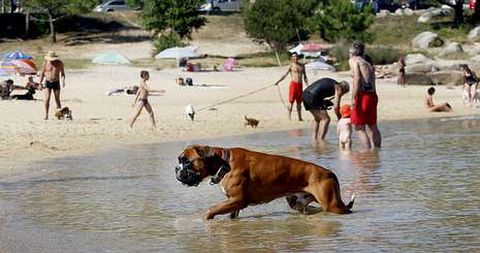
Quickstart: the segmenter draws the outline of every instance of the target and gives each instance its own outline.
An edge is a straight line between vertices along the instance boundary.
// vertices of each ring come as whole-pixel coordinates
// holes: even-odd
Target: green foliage
[[[287,44],[294,41],[298,41],[298,34],[307,34],[311,27],[310,19],[313,15],[320,1],[316,0],[256,0],[255,3],[248,7],[243,9],[244,23],[247,34],[257,42],[262,43],[267,43],[272,49],[279,50],[283,49]]]
[[[160,52],[168,48],[175,47],[182,47],[186,46],[182,41],[182,40],[179,35],[178,35],[174,33],[170,33],[166,34],[163,34],[157,38],[155,39],[153,43],[154,47],[152,54],[154,56]]]
[[[23,3],[26,7],[35,11],[38,10],[43,10],[47,12],[53,16],[53,17],[57,17],[62,15],[83,14],[91,11],[97,2],[96,0],[67,0],[69,1],[61,0],[24,0]]]
[[[366,49],[368,55],[372,60],[375,65],[380,65],[391,64],[395,62],[400,58],[400,54],[401,54],[400,50],[392,47],[374,47],[370,48],[370,47]]]
[[[343,39],[347,41],[361,40],[365,42],[369,42],[373,39],[371,33],[365,32],[374,21],[375,17],[370,8],[365,8],[363,12],[362,12],[353,5],[350,0],[336,0],[332,1],[330,5],[326,5],[324,9],[316,14],[315,23],[319,30],[322,38],[330,42],[334,42],[340,39]]]
[[[145,0],[142,12],[140,17],[142,25],[147,29],[152,30],[173,32],[177,34],[182,38],[189,38],[193,29],[197,29],[204,25],[207,19],[199,16],[197,9],[200,4],[203,3],[203,0],[184,0],[180,1],[176,0]]]
[[[390,64],[396,62],[399,58],[401,53],[399,49],[390,46],[388,47],[368,47],[366,50],[366,54],[371,58],[374,65],[381,65]],[[349,54],[348,50],[351,44],[344,42],[342,42],[335,45],[331,50],[331,54],[336,57],[336,60],[338,64],[337,69],[340,70],[348,70],[349,68],[348,64]]]

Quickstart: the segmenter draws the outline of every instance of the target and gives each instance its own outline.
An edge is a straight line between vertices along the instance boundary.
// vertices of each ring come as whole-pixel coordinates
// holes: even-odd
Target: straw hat
[[[49,51],[45,56],[45,60],[52,61],[59,60],[59,56],[55,53],[57,52],[51,51]]]
[[[351,108],[349,104],[345,104],[341,106],[340,111],[342,118],[346,118],[350,117],[351,113]]]
[[[350,88],[350,86],[348,82],[344,80],[342,80],[342,81],[338,83],[342,88],[344,92],[344,93],[348,93]]]

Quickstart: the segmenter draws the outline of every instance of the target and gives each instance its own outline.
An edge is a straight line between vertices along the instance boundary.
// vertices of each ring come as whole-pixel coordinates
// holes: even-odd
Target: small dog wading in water
[[[244,117],[246,122],[245,121],[245,126],[249,126],[248,125],[252,127],[252,128],[256,128],[258,126],[259,122],[259,120],[253,118],[249,118],[246,116]]]

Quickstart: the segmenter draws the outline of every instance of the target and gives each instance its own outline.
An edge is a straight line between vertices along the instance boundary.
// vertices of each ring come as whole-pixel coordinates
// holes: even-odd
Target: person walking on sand
[[[303,121],[301,113],[301,105],[303,86],[302,77],[308,87],[308,82],[306,73],[304,65],[299,62],[298,58],[298,54],[294,52],[291,55],[291,62],[286,72],[275,84],[276,86],[290,74],[291,78],[289,89],[289,102],[290,104],[288,109],[289,111],[289,119],[291,119],[291,115],[293,107],[294,102],[296,103],[298,118],[299,121]]]
[[[376,92],[375,73],[372,65],[363,58],[365,51],[365,45],[361,42],[355,41],[349,51],[350,56],[349,63],[352,75],[352,84],[351,121],[360,140],[366,149],[371,149],[371,141],[374,147],[378,148],[381,147],[381,135],[377,125],[377,113],[378,97]],[[371,136],[367,135],[366,127],[367,125],[371,132]]]
[[[351,112],[351,108],[349,104],[345,104],[340,107],[341,118],[338,122],[337,125],[337,134],[339,138],[339,146],[341,150],[350,150],[352,146],[352,125],[350,119]]]
[[[435,105],[433,101],[433,96],[435,92],[435,88],[434,87],[430,87],[427,91],[427,94],[425,98],[425,104],[427,108],[430,112],[449,112],[453,109],[452,108],[449,103],[444,103],[439,105]]]
[[[397,84],[400,85],[405,86],[405,69],[406,65],[405,60],[403,54],[401,54],[399,60],[398,59],[399,71],[399,76],[397,80]]]
[[[477,98],[477,88],[479,79],[478,78],[475,73],[468,67],[465,63],[462,67],[464,74],[464,94],[466,94],[468,99],[468,102],[472,108]]]
[[[138,90],[136,94],[135,99],[132,105],[132,108],[136,106],[134,114],[130,124],[130,128],[133,128],[133,125],[140,114],[143,108],[145,108],[149,114],[151,122],[153,128],[156,128],[155,118],[154,117],[154,113],[151,105],[148,100],[149,93],[164,93],[166,90],[155,90],[150,88],[147,83],[150,77],[148,71],[142,70],[140,74],[141,79]]]
[[[65,88],[65,74],[63,62],[59,58],[57,54],[53,51],[49,51],[44,58],[45,58],[42,68],[40,76],[40,85],[41,89],[44,89],[45,98],[44,102],[45,108],[45,115],[44,119],[47,120],[48,118],[51,93],[53,91],[57,108],[57,110],[61,110],[60,91],[60,82],[62,83],[62,87]],[[45,78],[45,84],[43,82]]]
[[[341,119],[340,108],[340,102],[343,95],[349,92],[349,84],[345,81],[338,82],[331,78],[321,78],[307,87],[303,93],[302,99],[305,109],[311,113],[314,117],[314,121],[312,123],[312,139],[316,141],[320,135],[320,140],[324,140],[327,133],[330,120],[327,110],[328,110],[333,106],[337,119]]]

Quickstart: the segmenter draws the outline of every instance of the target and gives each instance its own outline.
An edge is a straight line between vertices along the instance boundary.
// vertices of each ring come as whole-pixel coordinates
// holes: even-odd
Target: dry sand
[[[132,106],[133,96],[126,95],[106,96],[107,91],[112,87],[130,86],[138,83],[140,69],[131,67],[101,66],[82,71],[67,71],[66,88],[62,90],[62,105],[72,109],[74,120],[70,121],[54,119],[53,114],[55,106],[51,100],[51,118],[44,121],[43,93],[36,93],[36,101],[1,100],[0,105],[2,112],[2,120],[0,126],[0,176],[14,175],[33,162],[64,156],[86,154],[93,154],[102,150],[125,145],[180,140],[191,140],[224,136],[310,127],[312,116],[304,111],[305,121],[288,120],[285,107],[281,100],[277,89],[273,84],[285,70],[285,68],[239,68],[233,72],[205,72],[189,73],[177,69],[151,70],[151,87],[166,89],[165,96],[152,96],[150,100],[155,112],[158,127],[155,131],[150,129],[147,112],[143,111],[133,130],[128,128],[128,124],[133,112]],[[480,109],[464,106],[461,99],[461,87],[437,87],[435,102],[448,101],[455,110],[450,113],[429,113],[424,107],[423,100],[427,86],[414,86],[400,87],[395,84],[395,79],[378,80],[380,128],[382,121],[421,118],[456,116],[478,114]],[[231,102],[216,106],[214,110],[200,111],[193,122],[186,118],[183,112],[187,104],[193,104],[197,110],[256,90],[267,85],[272,86],[259,92]],[[348,79],[348,72],[336,73],[316,71],[308,71],[310,81],[327,76],[342,79]],[[192,77],[195,87],[179,87],[173,82],[176,77]],[[260,119],[260,125],[255,129],[244,126],[244,115]],[[281,96],[286,99],[288,90],[288,80],[280,84]],[[16,81],[21,84],[24,80],[19,76]]]

